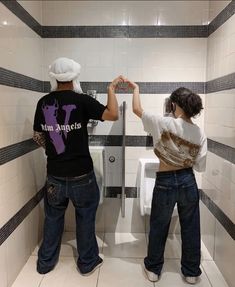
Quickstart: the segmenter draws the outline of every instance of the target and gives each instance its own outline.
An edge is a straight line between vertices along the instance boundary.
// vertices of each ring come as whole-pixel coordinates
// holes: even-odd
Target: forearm
[[[116,118],[118,118],[118,104],[117,99],[115,93],[115,86],[111,84],[110,84],[108,88],[108,95],[107,104],[107,108],[112,115]]]
[[[143,110],[141,104],[139,92],[139,88],[138,86],[134,88],[133,93],[132,105],[133,111],[137,116],[141,118],[142,116]]]
[[[45,149],[45,137],[44,133],[40,132],[38,132],[34,131],[33,139],[37,144]]]

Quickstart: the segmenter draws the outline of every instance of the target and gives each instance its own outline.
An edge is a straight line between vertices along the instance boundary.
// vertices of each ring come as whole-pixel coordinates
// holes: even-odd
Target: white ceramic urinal
[[[151,211],[151,205],[153,193],[156,177],[156,173],[159,169],[159,163],[160,163],[158,158],[140,158],[139,161],[138,171],[137,178],[137,190],[140,201],[141,202],[139,202],[141,215],[143,216],[147,214],[150,215]],[[172,216],[176,216],[177,214],[177,210],[175,206],[174,211]]]
[[[105,156],[104,147],[90,146],[89,148],[90,152],[93,162],[94,170],[96,177],[97,182],[100,192],[100,204],[103,203],[103,197],[105,181],[105,176],[104,172],[105,170],[104,166],[105,162]]]

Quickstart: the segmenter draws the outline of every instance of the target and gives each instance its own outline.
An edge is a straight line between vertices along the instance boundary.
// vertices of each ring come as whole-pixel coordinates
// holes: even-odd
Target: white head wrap
[[[49,67],[49,74],[50,78],[51,90],[54,91],[56,90],[58,85],[57,81],[61,82],[65,82],[72,81],[73,83],[73,87],[75,92],[79,93],[83,93],[78,78],[80,74],[81,67],[78,63],[71,59],[67,58],[57,58]]]

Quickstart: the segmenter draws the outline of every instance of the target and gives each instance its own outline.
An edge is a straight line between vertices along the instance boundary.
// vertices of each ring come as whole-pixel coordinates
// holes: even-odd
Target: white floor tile
[[[40,275],[36,270],[36,262],[37,258],[35,256],[31,256],[28,260],[24,267],[16,279],[12,286],[13,287],[36,287],[40,286],[40,284],[44,276],[45,275]]]
[[[202,264],[202,266],[210,282],[213,287],[229,287],[222,275],[220,271],[216,265],[214,261],[203,261]]]
[[[69,257],[74,256],[72,257],[77,257],[76,237],[76,236],[75,232],[65,232],[63,235],[61,247],[60,256],[65,257]],[[96,233],[96,236],[99,248],[99,252],[102,253],[103,246],[103,242],[104,234],[102,233]],[[37,255],[39,246],[37,246],[33,252],[32,255],[38,256]]]
[[[104,240],[103,254],[108,257],[115,257],[122,258],[120,257],[139,258],[143,258],[146,256],[147,252],[146,238],[144,233],[105,233]]]
[[[118,258],[105,258],[104,263],[100,270],[99,278],[97,287],[111,287],[109,286],[116,287],[154,287],[154,284],[147,280],[143,274],[143,270],[141,265],[143,261],[142,259]]]

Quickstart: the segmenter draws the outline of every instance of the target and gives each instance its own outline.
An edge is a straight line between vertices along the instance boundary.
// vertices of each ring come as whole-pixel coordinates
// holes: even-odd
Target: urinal
[[[104,174],[105,168],[104,169],[105,160],[105,156],[104,147],[90,146],[89,148],[92,160],[93,160],[94,174],[95,172],[97,182],[100,192],[100,204],[103,203],[103,198],[105,182],[105,172]]]
[[[142,216],[147,215],[145,214],[150,215],[151,211],[151,205],[154,187],[156,178],[156,173],[159,169],[159,163],[160,163],[158,158],[140,158],[139,161],[138,171],[137,178],[137,191],[139,199],[140,212]],[[177,209],[175,206],[174,211],[172,216],[176,216],[177,214]]]

